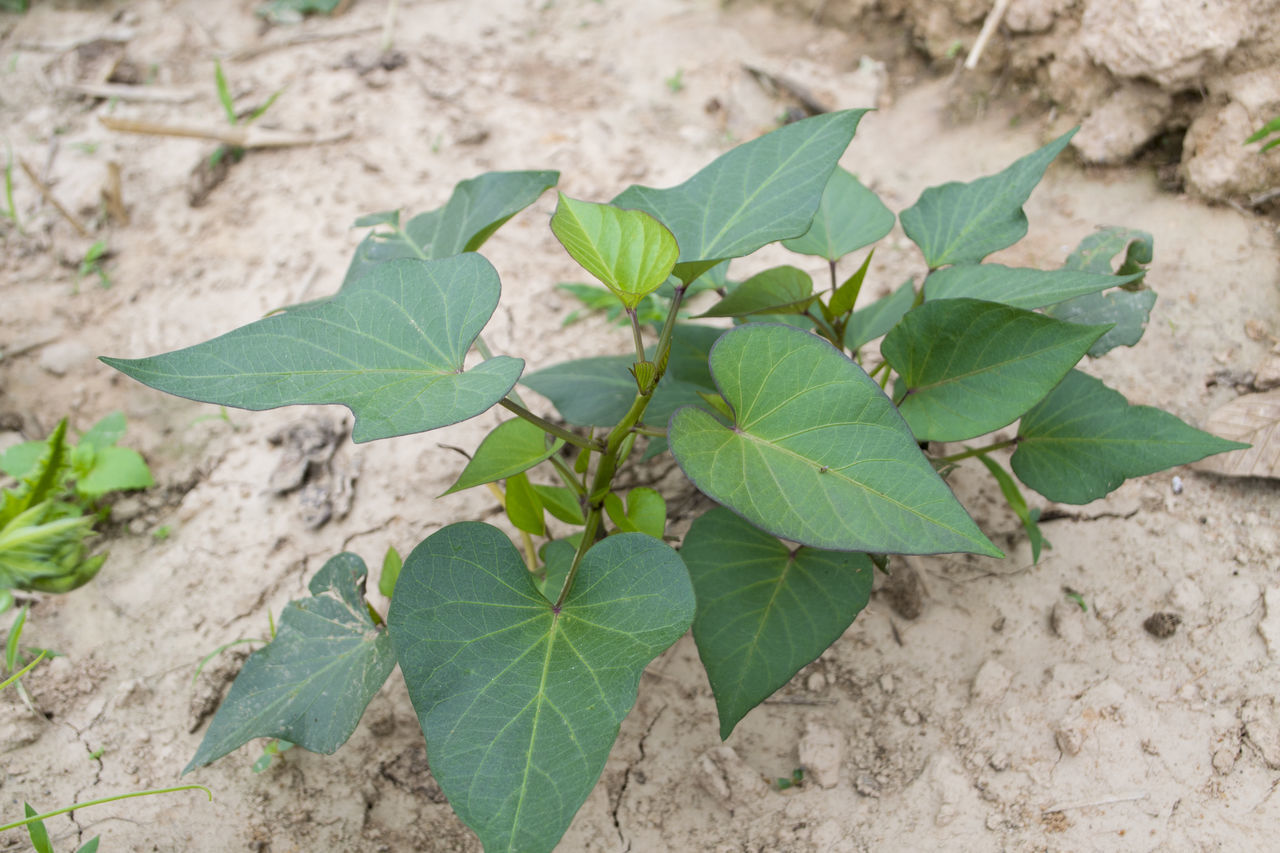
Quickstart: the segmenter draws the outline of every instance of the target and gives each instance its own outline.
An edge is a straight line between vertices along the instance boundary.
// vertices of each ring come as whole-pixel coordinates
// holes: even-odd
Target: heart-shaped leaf
[[[574,260],[604,284],[630,309],[635,309],[642,299],[666,281],[679,255],[679,248],[670,232],[652,216],[639,210],[624,210],[614,206],[575,200],[561,193],[556,211],[551,221],[552,231]]]
[[[1042,270],[1030,268],[1013,268],[995,264],[972,264],[938,270],[930,274],[925,285],[925,301],[944,299],[970,298],[999,303],[1029,310],[1043,307],[1138,280],[1143,273],[1121,276],[1064,269],[1058,270]]]
[[[913,206],[901,212],[900,219],[907,236],[920,247],[931,270],[951,264],[978,263],[989,254],[1013,244],[1026,235],[1028,223],[1022,206],[1041,179],[1050,162],[1062,151],[1076,131],[1073,129],[1042,148],[1020,159],[1001,172],[967,183],[952,182],[926,189]]]
[[[726,739],[744,715],[783,685],[803,667],[818,657],[839,637],[868,602],[874,569],[867,554],[825,551],[804,547],[793,549],[725,509],[715,508],[698,518],[688,531],[681,552],[693,582],[697,605],[693,634],[716,700],[722,739]]]
[[[893,292],[854,312],[847,325],[844,338],[845,346],[855,352],[864,345],[888,333],[912,307],[915,296],[913,279],[908,279]]]
[[[399,217],[380,214],[362,218],[356,225],[396,225],[392,232],[370,234],[359,245],[344,279],[344,287],[369,272],[376,264],[399,258],[430,260],[476,251],[506,221],[536,200],[544,191],[558,183],[559,171],[522,171],[518,172],[489,172],[457,184],[448,202],[441,208],[415,216],[402,229],[398,227]]]
[[[364,598],[365,563],[355,554],[343,553],[329,559],[309,583],[311,597],[291,602],[284,610],[275,639],[249,657],[215,715],[197,751],[182,773],[204,766],[257,737],[278,737],[318,753],[331,754],[350,737],[370,700],[386,680],[395,664],[391,640],[385,629],[374,624]]]
[[[757,314],[773,314],[802,313],[818,297],[813,292],[813,279],[802,270],[791,266],[781,266],[762,271],[739,285],[717,304],[700,316],[711,317],[741,317]]]
[[[885,553],[936,553],[960,551],[999,555],[935,472],[892,403],[860,367],[817,336],[785,326],[749,324],[724,333],[711,352],[710,369],[722,396],[737,415],[729,428],[701,408],[687,407],[675,411],[669,429],[670,449],[686,474],[700,490],[764,530],[799,543],[825,549]]]
[[[442,496],[509,477],[527,470],[546,460],[564,445],[563,439],[550,440],[541,428],[523,419],[517,418],[501,423],[485,437],[456,481]]]
[[[622,720],[635,702],[641,670],[688,629],[694,613],[693,590],[681,559],[671,548],[646,535],[631,533],[608,537],[586,553],[571,591],[558,612],[539,591],[515,548],[500,531],[480,523],[452,524],[423,541],[406,559],[388,617],[397,657],[426,738],[432,773],[461,819],[475,830],[487,851],[551,851],[600,775]]]
[[[634,185],[612,200],[617,207],[642,210],[652,215],[668,227],[679,244],[680,254],[674,273],[686,285],[721,260],[744,256],[771,242],[802,235],[809,230],[831,173],[851,140],[865,109],[829,113],[795,122],[723,154],[684,183],[666,190]]]
[[[783,246],[792,251],[802,254],[821,257],[833,262],[854,251],[879,240],[890,232],[896,220],[892,211],[882,203],[876,194],[866,187],[853,175],[838,166],[832,173],[825,188],[818,211],[808,232],[799,237],[783,241]]]
[[[1047,397],[1022,417],[1011,465],[1021,481],[1050,500],[1072,504],[1084,504],[1108,494],[1128,478],[1146,475],[1177,465],[1189,463],[1217,453],[1247,448],[1246,444],[1224,440],[1189,426],[1173,415],[1152,407],[1130,405],[1123,395],[1105,386],[1100,380],[1073,369]]]
[[[899,375],[899,394],[905,394],[898,407],[918,441],[955,441],[969,439],[1007,425],[1049,393],[1109,327],[1075,325],[1002,304],[969,299],[952,299],[926,303],[910,311],[882,342],[882,354]]]
[[[357,417],[351,437],[358,442],[430,430],[471,418],[489,409],[510,391],[524,366],[522,360],[500,355],[463,371],[464,356],[498,304],[500,286],[496,270],[478,254],[463,254],[436,261],[397,260],[381,264],[329,300],[262,319],[209,341],[163,355],[138,359],[102,358],[103,362],[154,388],[189,399],[255,410],[298,404],[343,404]]]

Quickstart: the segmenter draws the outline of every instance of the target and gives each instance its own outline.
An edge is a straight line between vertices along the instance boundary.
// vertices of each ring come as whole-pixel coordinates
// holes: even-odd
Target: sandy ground
[[[342,409],[230,412],[163,396],[112,373],[92,357],[149,355],[206,339],[281,306],[335,290],[360,234],[347,227],[360,214],[404,205],[413,213],[442,203],[455,182],[488,169],[561,168],[566,193],[603,200],[633,181],[662,186],[683,179],[728,146],[771,128],[787,104],[764,93],[740,65],[802,60],[872,94],[879,77],[861,58],[902,59],[899,44],[867,44],[762,10],[683,1],[402,2],[394,37],[406,63],[389,69],[377,61],[384,4],[361,0],[343,17],[263,32],[248,3],[140,2],[41,5],[23,17],[0,16],[0,124],[7,139],[110,244],[110,290],[73,269],[87,246],[19,174],[15,197],[28,234],[1,225],[0,302],[0,445],[44,434],[65,413],[81,430],[116,408],[129,414],[128,443],[147,455],[160,486],[120,502],[102,575],[79,592],[36,600],[24,638],[65,654],[24,680],[47,720],[0,695],[0,804],[10,820],[28,799],[41,808],[175,782],[242,658],[224,654],[192,685],[196,662],[224,642],[265,634],[269,621],[333,552],[349,548],[377,567],[388,544],[405,551],[446,522],[495,516],[484,489],[436,500],[464,463],[441,445],[473,446],[499,419],[494,412],[444,431],[337,450],[326,471],[330,485],[355,482],[351,511],[314,530],[305,523],[315,506],[267,488],[286,451],[269,438],[295,422],[344,423]],[[955,473],[955,488],[1009,558],[914,558],[921,612],[909,620],[882,588],[845,636],[719,745],[713,699],[688,636],[651,665],[602,778],[560,846],[571,851],[1262,850],[1274,843],[1280,776],[1279,488],[1274,481],[1222,479],[1183,468],[1127,484],[1106,500],[1084,508],[1046,506],[1051,549],[1037,567],[986,471],[975,464]],[[1280,329],[1276,223],[1162,193],[1153,166],[1084,172],[1067,162],[1054,167],[1029,204],[1031,236],[998,260],[1055,267],[1095,227],[1119,223],[1154,233],[1157,257],[1148,280],[1161,296],[1143,343],[1088,366],[1135,402],[1159,405],[1196,424],[1237,391],[1211,377],[1252,370]],[[87,809],[49,823],[59,851],[101,833],[103,851],[478,850],[430,777],[421,735],[398,673],[374,700],[357,734],[332,758],[291,751],[264,774],[252,774],[253,745],[188,778],[214,789],[214,803],[189,793]],[[956,118],[957,91],[899,61],[843,162],[900,211],[927,185],[993,172],[1062,130],[1032,106],[989,106]],[[485,249],[504,279],[503,303],[485,335],[495,350],[526,357],[530,369],[627,346],[625,336],[596,318],[562,329],[572,304],[552,286],[579,277],[546,228],[550,195],[506,226]],[[205,141],[111,134],[97,123],[102,114],[215,125],[212,58],[221,55],[241,106],[288,86],[263,123],[280,129],[351,133],[337,144],[249,154],[198,209],[187,204],[188,171],[211,150]],[[197,93],[179,105],[81,99],[58,87],[87,72],[54,42],[131,29],[125,55],[153,83]],[[919,271],[919,256],[897,231],[877,253],[868,299]],[[801,765],[800,749],[820,743],[838,782],[779,791],[766,783]],[[100,225],[98,194],[108,162],[119,163],[130,224]],[[1158,610],[1182,617],[1175,634],[1158,640],[1142,626]],[[22,849],[25,837],[10,831],[0,849]],[[684,513],[694,501],[671,477]]]

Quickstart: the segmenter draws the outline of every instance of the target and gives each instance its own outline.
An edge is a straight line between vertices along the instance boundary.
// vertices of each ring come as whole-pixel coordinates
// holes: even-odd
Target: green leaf
[[[388,632],[373,622],[363,595],[366,566],[355,554],[342,553],[328,560],[308,584],[311,597],[290,602],[283,612],[275,639],[249,657],[214,717],[196,753],[182,773],[206,765],[257,737],[276,737],[322,754],[332,754],[353,732],[369,702],[394,668],[395,660]]]
[[[215,86],[219,101],[229,124],[235,126],[238,122],[233,100],[226,77],[219,60],[215,58]]]
[[[782,241],[782,245],[790,250],[801,254],[822,257],[829,261],[838,261],[841,257],[879,240],[890,232],[896,220],[892,211],[882,203],[876,194],[864,186],[854,175],[837,166],[830,176],[811,227],[803,236]]]
[[[1043,546],[1053,548],[1044,538],[1038,524],[1038,510],[1034,512],[1029,509],[1025,499],[1014,480],[1000,465],[985,454],[979,454],[978,458],[996,480],[1001,491],[1011,509],[1022,523],[1028,535],[1033,557],[1033,563],[1037,564]]]
[[[1119,227],[1107,227],[1085,237],[1064,263],[1063,269],[1102,274],[1112,273],[1112,262],[1115,256],[1124,251],[1125,256],[1117,275],[1137,274],[1137,279],[1141,279],[1143,272],[1142,267],[1152,262],[1154,243],[1152,235],[1143,231]]]
[[[150,470],[140,454],[131,449],[111,446],[99,447],[94,455],[93,464],[87,475],[76,481],[75,490],[80,496],[92,499],[113,491],[145,489],[155,485]]]
[[[694,613],[693,590],[681,559],[671,548],[645,535],[623,534],[602,540],[585,555],[573,587],[558,614],[539,590],[511,542],[495,528],[477,522],[447,526],[421,543],[407,559],[389,617],[396,653],[426,739],[432,773],[461,819],[477,832],[486,851],[551,851],[600,776],[622,720],[634,703],[642,669],[687,630]]]
[[[976,264],[952,267],[936,271],[928,276],[925,286],[925,301],[962,298],[973,298],[1029,310],[1043,307],[1084,295],[1098,292],[1141,279],[1142,273],[1123,276],[1065,269],[1057,270],[1042,270],[1031,268],[1013,268],[995,264]]]
[[[394,210],[384,211],[365,215],[357,218],[353,224],[352,228],[373,227],[381,225],[386,225],[390,226],[394,229],[399,229],[400,213],[399,209]]]
[[[152,387],[190,399],[255,410],[295,404],[343,404],[357,417],[351,437],[358,442],[424,431],[462,421],[486,411],[509,393],[522,369],[524,361],[500,355],[463,371],[463,358],[496,307],[500,288],[496,270],[480,255],[464,254],[433,262],[402,260],[382,264],[330,300],[262,319],[207,342],[163,355],[139,359],[102,358],[105,363]]]
[[[1108,327],[1069,324],[1032,312],[995,303],[968,299],[951,299],[925,303],[909,312],[885,338],[881,347],[883,356],[899,374],[899,410],[919,441],[958,441],[981,435],[1006,426],[1050,392]]]
[[[31,843],[35,853],[54,853],[52,845],[46,827],[42,821],[34,821],[26,825]],[[26,818],[34,817],[40,813],[24,800],[24,814]]]
[[[962,551],[996,555],[1000,552],[983,536],[920,451],[905,422],[877,384],[844,355],[814,335],[784,326],[748,324],[725,333],[711,352],[710,368],[722,396],[737,414],[730,428],[702,409],[687,406],[674,413],[669,430],[670,449],[684,471],[700,490],[766,531],[802,544],[835,550],[887,553],[936,553]]]
[[[577,549],[578,535],[569,539],[549,540],[538,552],[543,564],[545,577],[540,585],[545,597],[552,602],[558,595],[571,568]]]
[[[397,227],[391,232],[370,234],[359,245],[344,278],[343,288],[368,273],[376,264],[399,258],[434,260],[478,250],[497,229],[517,213],[534,202],[543,192],[558,183],[559,171],[517,171],[513,172],[489,172],[457,184],[448,202],[440,208],[415,216],[401,229]]]
[[[393,596],[395,585],[402,567],[402,560],[398,552],[393,546],[389,546],[383,561],[378,584],[379,592],[384,596],[389,599]]]
[[[978,263],[989,254],[1013,244],[1026,235],[1028,223],[1022,206],[1041,179],[1050,162],[1062,151],[1077,130],[1073,129],[1042,148],[1020,159],[999,173],[967,183],[952,182],[925,190],[916,204],[901,213],[900,219],[907,236],[919,246],[931,270],[951,264]]]
[[[627,493],[625,508],[621,497],[615,493],[608,494],[605,499],[605,509],[619,532],[636,532],[646,534],[661,541],[665,530],[667,513],[666,502],[656,490],[645,487],[632,489]]]
[[[80,436],[79,445],[87,445],[100,449],[113,446],[122,438],[126,431],[126,419],[123,412],[117,411],[106,416],[93,425],[90,429]]]
[[[1244,144],[1249,144],[1260,141],[1272,133],[1280,132],[1280,115],[1265,124],[1246,139]],[[1267,150],[1265,146],[1263,150]]]
[[[1048,316],[1067,322],[1082,324],[1112,323],[1112,328],[1090,347],[1088,355],[1093,358],[1098,358],[1118,346],[1135,346],[1141,338],[1157,297],[1155,292],[1150,290],[1131,291],[1116,290],[1103,293],[1095,293],[1047,307],[1044,312]]]
[[[699,316],[710,317],[741,317],[756,314],[773,314],[802,313],[818,297],[813,292],[813,281],[807,273],[793,266],[780,266],[758,273],[739,285],[717,304]]]
[[[551,486],[534,484],[534,489],[546,510],[554,517],[568,524],[581,525],[585,524],[585,519],[582,507],[579,501],[577,492],[564,486]]]
[[[539,427],[519,417],[501,423],[486,436],[454,484],[441,496],[510,477],[527,470],[546,460],[564,445],[563,438],[548,442],[548,435]]]
[[[793,549],[723,508],[715,508],[698,518],[688,531],[681,552],[693,582],[698,607],[692,631],[716,699],[721,739],[726,739],[745,714],[790,680],[799,670],[822,654],[844,631],[869,601],[874,568],[866,554],[825,551],[804,547]]]
[[[46,441],[29,441],[10,446],[0,457],[0,469],[6,474],[16,479],[24,479],[35,469],[46,449]]]
[[[635,309],[644,296],[654,291],[667,280],[679,255],[679,248],[670,232],[653,217],[639,210],[625,210],[609,205],[574,200],[560,192],[556,211],[551,220],[552,231],[573,259],[604,284],[630,309]]]
[[[830,176],[852,138],[865,109],[830,113],[796,122],[728,151],[681,185],[664,190],[634,185],[612,200],[619,207],[642,210],[654,216],[671,230],[679,245],[680,254],[674,275],[687,284],[720,261],[744,256],[769,243],[807,233]]]
[[[541,500],[524,472],[506,478],[505,508],[508,518],[517,529],[539,536],[545,535],[545,518]]]
[[[888,333],[912,307],[915,296],[913,280],[909,279],[894,291],[852,314],[846,328],[844,339],[845,346],[855,352],[864,345]]]
[[[99,846],[100,836],[97,836],[84,843],[75,853],[97,853]]]
[[[1011,467],[1022,482],[1050,500],[1072,504],[1085,504],[1114,490],[1127,478],[1141,476],[1249,445],[1221,439],[1191,427],[1167,412],[1148,406],[1131,406],[1121,394],[1105,386],[1100,380],[1073,370],[1045,399],[1022,417]]]
[[[828,301],[827,309],[831,317],[840,317],[852,311],[855,305],[870,264],[874,255],[874,248],[867,256],[857,270],[833,292]]]

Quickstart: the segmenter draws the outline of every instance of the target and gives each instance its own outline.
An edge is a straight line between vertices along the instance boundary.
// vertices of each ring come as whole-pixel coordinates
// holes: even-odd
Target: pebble
[[[974,678],[971,687],[971,701],[978,703],[993,704],[999,700],[1010,687],[1013,675],[1007,668],[993,659],[989,659],[982,664]]]
[[[878,782],[872,774],[863,772],[856,775],[854,782],[854,788],[857,793],[863,796],[871,798],[878,798],[880,795],[880,786]]]
[[[1060,725],[1054,735],[1056,744],[1063,754],[1073,756],[1078,755],[1083,747],[1084,735],[1079,729],[1069,725]]]
[[[892,674],[886,673],[879,677],[879,685],[883,692],[887,694],[892,694],[894,690],[894,680]]]
[[[809,675],[806,684],[808,691],[816,693],[821,692],[827,685],[827,680],[825,675],[820,672],[815,672]]]
[[[798,752],[801,766],[805,769],[806,779],[815,782],[818,786],[828,789],[838,785],[843,748],[843,740],[839,733],[828,727],[811,721],[806,726],[805,733],[800,742]]]
[[[1151,614],[1143,623],[1144,629],[1150,634],[1158,639],[1166,639],[1174,635],[1182,620],[1178,614],[1165,611],[1161,611]]]

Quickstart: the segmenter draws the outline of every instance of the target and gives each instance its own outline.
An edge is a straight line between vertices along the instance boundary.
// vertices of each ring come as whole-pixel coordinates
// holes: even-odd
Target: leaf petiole
[[[596,451],[602,450],[603,446],[597,441],[587,439],[534,414],[509,398],[505,398],[500,401],[500,405],[527,421],[531,422],[548,433],[564,440],[569,443],[584,449]]]
[[[1015,438],[993,443],[993,444],[978,448],[972,448],[960,453],[937,458],[936,461],[948,463],[952,463],[977,456],[984,456],[987,454],[1003,448],[1015,445],[1018,439]]]
[[[28,817],[22,820],[0,826],[0,832],[5,831],[64,814],[76,810],[92,806],[131,798],[190,790],[200,790],[205,792],[211,803],[213,799],[212,792],[203,785],[191,784],[161,789],[156,789],[134,792],[78,803],[45,813]]]

